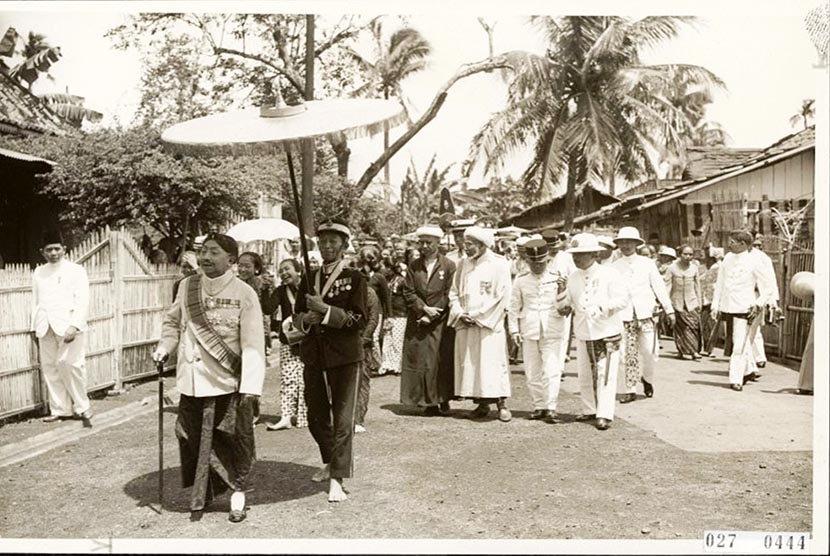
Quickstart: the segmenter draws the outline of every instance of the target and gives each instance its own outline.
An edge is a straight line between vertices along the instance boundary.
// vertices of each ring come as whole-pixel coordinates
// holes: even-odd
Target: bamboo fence
[[[172,301],[172,287],[179,274],[176,265],[153,265],[126,231],[106,228],[92,234],[68,254],[67,258],[83,266],[87,272],[90,286],[86,362],[88,391],[94,391],[112,387],[120,389],[123,383],[150,375],[155,372],[149,356],[159,338],[163,313]],[[5,270],[0,270],[0,419],[21,413],[46,407],[46,392],[39,366],[37,346],[30,333],[32,302],[32,270],[26,265],[7,265]]]

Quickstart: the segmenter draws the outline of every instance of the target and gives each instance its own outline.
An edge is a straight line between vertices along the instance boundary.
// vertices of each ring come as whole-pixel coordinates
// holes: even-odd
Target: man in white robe
[[[491,251],[494,241],[493,230],[474,226],[465,229],[464,244],[467,256],[459,263],[449,296],[450,306],[448,324],[456,329],[454,357],[455,367],[455,396],[463,398],[472,398],[479,406],[470,413],[472,418],[486,417],[490,411],[490,404],[496,402],[499,412],[499,420],[506,422],[512,418],[504,400],[510,396],[509,370],[506,350],[505,315],[509,303],[511,290],[510,262]]]

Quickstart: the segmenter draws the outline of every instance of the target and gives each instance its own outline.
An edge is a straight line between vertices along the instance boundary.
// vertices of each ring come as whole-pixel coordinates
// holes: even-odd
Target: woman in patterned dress
[[[389,289],[391,294],[391,310],[388,318],[384,319],[382,343],[382,360],[379,374],[401,374],[402,355],[407,316],[407,309],[403,294],[403,286],[408,262],[406,258],[402,261],[392,262],[388,280]]]
[[[701,336],[700,311],[702,300],[698,266],[692,263],[694,251],[690,245],[683,245],[679,251],[679,258],[669,266],[666,272],[669,278],[668,287],[670,296],[675,313],[674,339],[680,358],[684,360],[687,356],[693,360],[698,360],[701,349]]]
[[[282,283],[275,291],[280,313],[278,330],[280,343],[281,391],[281,419],[276,423],[267,425],[268,430],[278,430],[289,429],[293,426],[300,427],[307,427],[307,413],[304,398],[303,364],[299,356],[299,343],[288,343],[295,340],[290,325],[294,310],[296,295],[300,282],[301,265],[294,259],[285,259],[279,264],[278,273]]]

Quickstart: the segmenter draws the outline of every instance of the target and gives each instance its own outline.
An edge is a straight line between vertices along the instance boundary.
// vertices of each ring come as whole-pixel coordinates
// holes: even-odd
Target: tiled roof
[[[727,169],[733,167],[762,152],[762,149],[736,149],[721,147],[689,147],[687,151],[687,165],[683,173],[683,180],[694,180],[718,174]]]
[[[74,129],[51,110],[40,100],[7,75],[0,73],[0,134],[15,134],[19,135],[40,134],[67,135],[76,133]]]

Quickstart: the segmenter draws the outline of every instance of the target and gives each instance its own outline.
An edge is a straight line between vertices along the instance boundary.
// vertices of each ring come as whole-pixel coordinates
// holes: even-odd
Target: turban
[[[464,235],[465,238],[471,238],[479,241],[489,248],[493,247],[495,242],[493,229],[480,227],[481,226],[471,226],[465,230]]]

